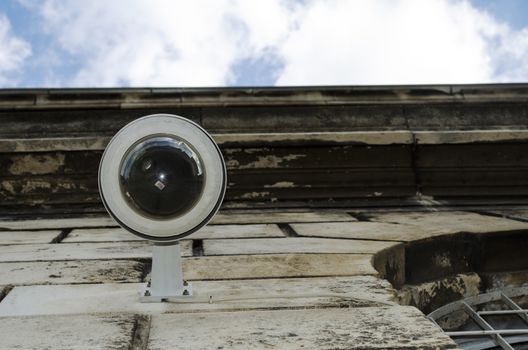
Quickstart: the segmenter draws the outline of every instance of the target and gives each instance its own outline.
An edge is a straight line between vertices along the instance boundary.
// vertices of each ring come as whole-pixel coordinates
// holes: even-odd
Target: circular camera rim
[[[153,114],[141,117],[129,123],[119,130],[110,141],[104,151],[99,165],[98,178],[98,184],[101,198],[104,206],[108,213],[124,228],[128,231],[142,238],[159,243],[171,243],[179,240],[195,232],[208,223],[217,212],[220,207],[225,195],[227,180],[227,172],[224,159],[223,158],[220,149],[212,137],[198,124],[184,117],[178,115],[161,113],[162,114]],[[154,236],[148,233],[138,231],[122,220],[119,216],[115,214],[113,208],[109,204],[105,195],[104,187],[102,182],[104,175],[102,176],[102,169],[111,144],[117,140],[122,134],[127,132],[127,127],[131,126],[137,123],[142,123],[146,120],[155,118],[166,118],[178,120],[178,123],[187,123],[200,132],[201,135],[213,146],[210,150],[214,150],[221,167],[219,173],[221,176],[221,183],[218,187],[219,193],[215,203],[206,216],[197,223],[193,224],[191,228],[183,232],[172,235],[162,235]],[[161,220],[154,220],[139,216],[137,217],[153,224],[159,223]],[[179,134],[173,133],[174,136],[181,139],[185,139]],[[170,134],[166,129],[157,133]],[[204,161],[204,167],[207,168],[207,161]],[[132,143],[140,138],[134,137]],[[121,148],[129,149],[126,145]],[[202,197],[198,202],[204,201]],[[124,152],[120,157],[124,157]],[[163,220],[170,222],[172,220]],[[192,144],[189,140],[186,141]]]

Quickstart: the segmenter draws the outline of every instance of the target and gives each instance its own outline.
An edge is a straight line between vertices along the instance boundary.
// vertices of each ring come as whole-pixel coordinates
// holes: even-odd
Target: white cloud
[[[528,81],[528,28],[523,28],[525,29],[515,32],[508,32],[505,39],[495,44],[493,51],[492,49],[496,70],[493,79],[499,82],[515,82]]]
[[[488,15],[475,9],[468,2],[431,0],[376,1],[362,0],[354,1],[337,0],[333,1],[318,1],[311,3],[297,30],[290,34],[281,51],[286,66],[277,83],[282,85],[317,84],[398,84],[475,83],[495,80],[497,45],[511,45],[513,37],[511,30]],[[528,64],[520,68],[524,75],[523,79],[528,79]],[[524,47],[516,45],[525,56],[528,48],[525,42]]]
[[[528,28],[517,32],[464,0],[305,0],[195,0],[191,1],[155,0],[94,0],[88,1],[66,0],[48,0],[38,4],[21,0],[42,15],[45,31],[55,38],[57,47],[79,60],[79,70],[64,85],[87,86],[193,86],[230,85],[237,75],[232,69],[245,60],[256,62],[272,52],[275,59],[283,63],[282,70],[272,72],[279,85],[400,84],[473,83],[496,81],[528,81]]]
[[[287,31],[288,19],[287,10],[276,1],[257,2],[258,8],[249,6],[250,2],[244,0],[236,1],[225,0],[205,1],[201,0],[185,1],[160,0],[150,1],[109,0],[75,1],[61,1],[49,0],[39,7],[31,6],[39,10],[44,20],[46,31],[55,37],[60,48],[80,59],[81,69],[69,84],[88,86],[142,85],[177,86],[224,85],[234,78],[230,68],[237,61],[260,54],[270,45],[276,44]]]
[[[25,60],[31,53],[31,48],[29,44],[23,40],[14,36],[11,32],[11,26],[9,21],[5,15],[0,14],[0,86],[13,86],[17,80],[17,73],[19,73]]]

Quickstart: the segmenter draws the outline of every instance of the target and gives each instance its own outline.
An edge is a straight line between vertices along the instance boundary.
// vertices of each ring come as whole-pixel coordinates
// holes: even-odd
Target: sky
[[[528,0],[182,0],[0,0],[0,88],[61,87],[188,87],[255,86],[356,85],[449,84],[528,82]]]

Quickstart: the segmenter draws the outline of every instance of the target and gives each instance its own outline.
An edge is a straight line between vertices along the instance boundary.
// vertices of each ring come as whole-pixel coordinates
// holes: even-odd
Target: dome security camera
[[[154,242],[151,281],[143,292],[142,301],[162,301],[169,298],[192,296],[191,285],[183,281],[179,240],[198,230],[209,222],[221,205],[226,189],[226,167],[219,148],[209,134],[202,128],[190,120],[179,116],[167,114],[154,114],[133,121],[118,131],[106,147],[101,160],[98,177],[100,194],[104,205],[108,212],[123,228],[140,237]]]

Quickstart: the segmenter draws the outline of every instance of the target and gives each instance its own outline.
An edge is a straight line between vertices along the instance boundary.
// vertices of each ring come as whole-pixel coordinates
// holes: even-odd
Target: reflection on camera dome
[[[176,217],[184,214],[190,210],[201,197],[205,181],[205,173],[198,155],[190,146],[183,141],[169,136],[155,136],[141,141],[130,148],[122,161],[120,169],[120,182],[122,192],[135,210],[145,216],[159,219]]]

